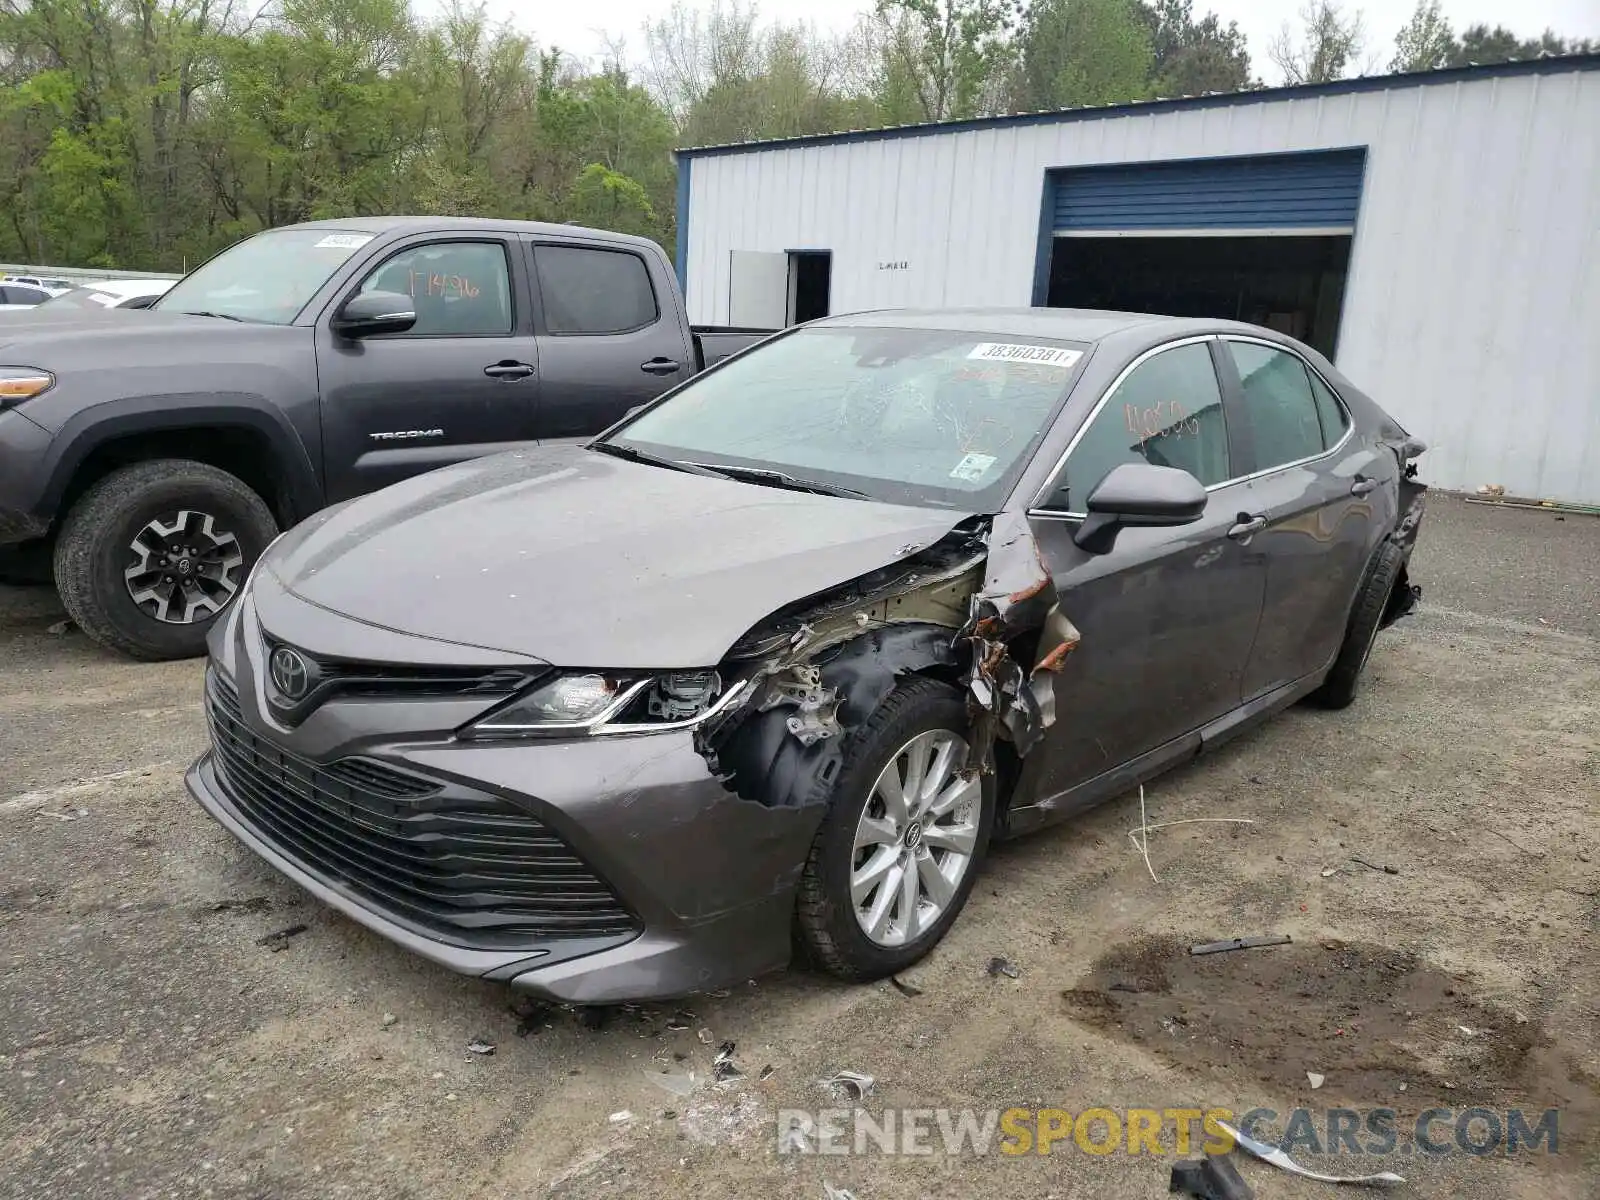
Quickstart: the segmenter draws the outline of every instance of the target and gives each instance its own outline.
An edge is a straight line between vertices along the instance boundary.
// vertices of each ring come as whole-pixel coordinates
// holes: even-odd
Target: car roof
[[[1232,333],[1243,334],[1291,345],[1304,354],[1309,348],[1268,328],[1225,319],[1194,318],[1110,310],[1054,308],[951,308],[947,309],[885,309],[828,317],[812,323],[817,326],[872,328],[923,328],[965,332],[990,337],[1039,337],[1089,343],[1113,342],[1118,351],[1133,353],[1182,337]]]
[[[656,245],[647,239],[624,234],[595,230],[577,225],[461,216],[386,215],[379,216],[339,218],[308,222],[278,228],[325,229],[333,231],[362,232],[378,235],[409,233],[442,233],[475,231],[573,237],[594,236],[617,242],[638,245]]]

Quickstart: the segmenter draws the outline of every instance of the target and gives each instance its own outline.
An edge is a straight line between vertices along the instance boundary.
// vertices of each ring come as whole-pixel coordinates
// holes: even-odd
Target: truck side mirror
[[[416,308],[412,298],[403,294],[372,290],[352,296],[336,311],[330,323],[332,331],[343,337],[355,339],[381,334],[405,332],[415,325],[417,318]]]

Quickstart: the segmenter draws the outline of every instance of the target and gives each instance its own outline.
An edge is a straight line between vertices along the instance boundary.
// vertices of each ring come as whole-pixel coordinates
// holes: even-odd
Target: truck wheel
[[[831,974],[854,982],[882,978],[917,962],[942,939],[966,903],[986,849],[994,812],[993,777],[967,773],[969,751],[967,710],[958,692],[934,681],[912,677],[899,685],[860,727],[847,734],[843,767],[835,776],[827,814],[818,830],[799,884],[796,921],[809,958]]]
[[[241,589],[252,565],[277,533],[275,518],[263,500],[237,477],[201,462],[173,459],[150,461],[122,468],[97,481],[73,506],[62,525],[55,547],[54,569],[57,588],[70,618],[96,642],[149,662],[203,655],[206,635],[219,614]]]
[[[1378,551],[1357,595],[1345,637],[1333,665],[1323,683],[1309,698],[1314,705],[1329,709],[1342,709],[1351,704],[1357,693],[1359,680],[1366,666],[1390,597],[1406,558],[1400,547],[1391,541],[1385,541]]]

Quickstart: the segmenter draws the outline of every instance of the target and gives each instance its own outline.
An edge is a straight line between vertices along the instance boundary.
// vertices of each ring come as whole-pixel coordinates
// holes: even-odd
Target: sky
[[[558,46],[581,58],[595,58],[605,51],[608,35],[622,35],[629,57],[636,60],[644,54],[642,27],[648,19],[667,10],[671,0],[585,0],[575,3],[532,2],[528,0],[486,0],[492,19],[505,20],[536,37],[542,46]],[[1443,0],[1442,9],[1458,31],[1475,23],[1505,24],[1526,38],[1536,36],[1547,26],[1566,36],[1600,37],[1600,0]],[[1278,71],[1266,58],[1266,45],[1287,20],[1293,20],[1301,0],[1194,0],[1194,12],[1215,11],[1224,21],[1235,20],[1248,39],[1254,71],[1269,84],[1281,83]],[[824,30],[842,31],[854,24],[857,14],[871,7],[871,0],[757,0],[756,7],[763,19],[789,21],[808,20]],[[1368,35],[1366,55],[1376,54],[1380,68],[1387,65],[1395,36],[1415,8],[1415,0],[1346,0],[1346,9],[1362,12]],[[428,11],[428,0],[420,0],[419,10]]]

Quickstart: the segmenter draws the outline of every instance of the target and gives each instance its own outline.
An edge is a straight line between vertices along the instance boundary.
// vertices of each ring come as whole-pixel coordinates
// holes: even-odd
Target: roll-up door
[[[1347,235],[1353,231],[1360,200],[1365,151],[1351,150],[1152,162],[1065,169],[1055,173],[1053,230],[1058,237],[1173,236]]]

